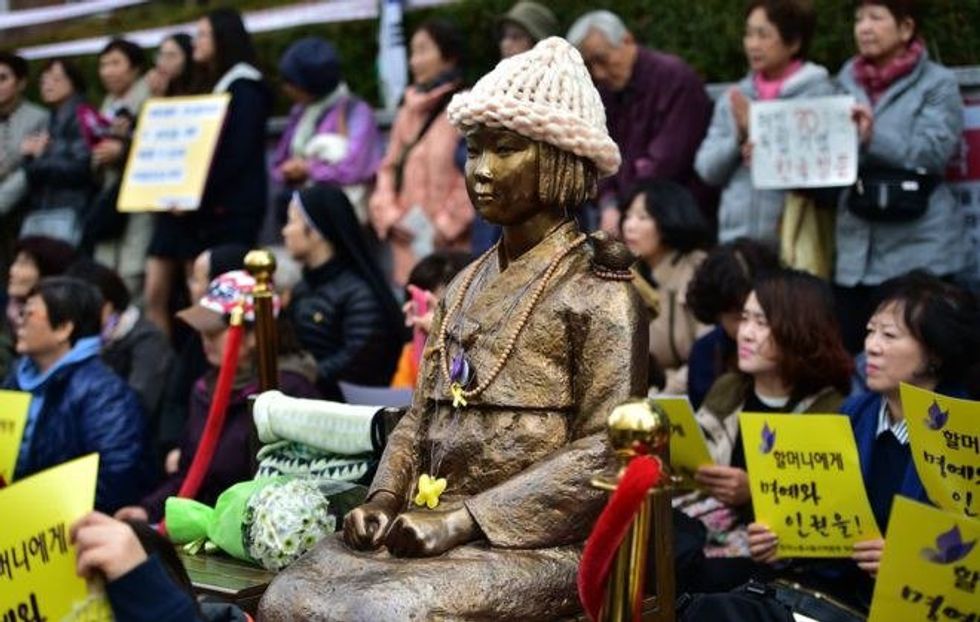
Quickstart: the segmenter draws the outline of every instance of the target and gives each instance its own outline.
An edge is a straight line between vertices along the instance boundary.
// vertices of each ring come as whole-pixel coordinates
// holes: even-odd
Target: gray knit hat
[[[525,29],[536,42],[543,40],[551,36],[559,35],[559,23],[554,14],[544,5],[528,0],[522,0],[516,4],[505,14],[497,19],[498,29],[506,22],[511,22]]]

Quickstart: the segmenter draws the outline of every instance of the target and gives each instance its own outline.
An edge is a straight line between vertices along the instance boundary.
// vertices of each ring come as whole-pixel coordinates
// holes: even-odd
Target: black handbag
[[[878,167],[867,167],[859,170],[857,180],[851,189],[846,207],[855,215],[867,221],[896,223],[912,221],[921,217],[928,210],[929,199],[941,180],[941,176],[928,174],[922,169],[914,170]]]
[[[775,599],[772,589],[762,584],[751,582],[746,585],[724,593],[694,594],[682,594],[677,601],[677,622],[737,621],[742,622],[793,622],[795,618],[790,607]]]
[[[682,594],[677,602],[678,622],[727,621],[752,622],[790,622],[796,620],[795,613],[822,622],[865,622],[866,615],[827,596],[800,586],[779,581],[769,584],[751,582],[725,593],[695,594]]]

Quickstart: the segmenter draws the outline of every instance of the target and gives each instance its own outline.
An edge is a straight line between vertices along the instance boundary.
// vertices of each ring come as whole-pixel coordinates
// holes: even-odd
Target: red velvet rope
[[[639,456],[630,461],[620,482],[600,516],[585,546],[578,573],[578,589],[580,600],[590,619],[597,620],[602,606],[608,574],[619,547],[625,537],[649,490],[659,481],[661,473],[661,461],[654,456]],[[638,611],[641,601],[633,604]],[[635,619],[639,619],[637,610]]]
[[[229,328],[221,365],[205,426],[198,446],[186,476],[177,494],[180,498],[192,498],[196,496],[205,476],[209,470],[225,420],[233,381],[237,371],[239,353],[243,331],[243,326],[233,324]],[[166,534],[165,522],[161,522],[159,528],[160,533]]]

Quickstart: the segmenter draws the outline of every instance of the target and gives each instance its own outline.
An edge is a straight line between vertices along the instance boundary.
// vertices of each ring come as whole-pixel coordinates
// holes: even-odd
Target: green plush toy
[[[194,500],[171,497],[166,501],[166,523],[169,536],[176,544],[188,544],[192,550],[200,550],[202,544],[211,543],[235,558],[260,564],[267,569],[277,571],[287,566],[313,547],[321,539],[334,531],[345,513],[363,501],[366,491],[364,487],[344,482],[316,480],[304,478],[272,477],[238,483],[221,494],[213,509]]]

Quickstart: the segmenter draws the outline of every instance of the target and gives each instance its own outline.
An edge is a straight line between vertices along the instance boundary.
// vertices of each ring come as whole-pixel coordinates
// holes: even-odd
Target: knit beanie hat
[[[490,72],[481,78],[470,91],[455,95],[447,108],[448,118],[455,127],[464,133],[479,125],[509,129],[523,136],[553,145],[559,149],[592,160],[601,177],[610,176],[618,170],[621,160],[619,149],[608,133],[603,104],[578,50],[561,37],[551,37],[538,43],[532,50],[503,60]]]
[[[559,23],[554,14],[545,6],[536,2],[523,0],[516,4],[505,14],[498,19],[498,25],[508,22],[512,22],[527,31],[536,42],[559,34]]]
[[[253,293],[256,283],[255,278],[243,270],[234,270],[220,275],[211,281],[205,294],[197,303],[177,313],[176,316],[195,329],[203,333],[215,332],[227,326],[233,311],[236,307],[241,306],[243,313],[243,321],[250,326],[255,323],[255,302]],[[280,300],[278,294],[273,294],[273,307],[274,315],[278,315],[280,308]]]
[[[297,41],[290,46],[280,59],[279,69],[282,79],[296,86],[318,98],[331,93],[338,85],[341,79],[340,59],[334,47],[324,39],[308,36]]]

